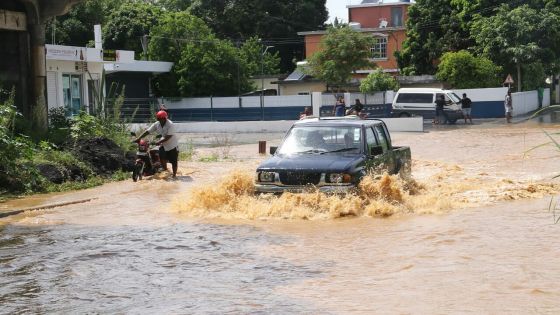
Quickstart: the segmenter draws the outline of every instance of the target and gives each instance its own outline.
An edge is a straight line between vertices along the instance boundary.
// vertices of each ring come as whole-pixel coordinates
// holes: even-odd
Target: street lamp
[[[275,46],[264,46],[263,45],[264,49],[261,55],[261,117],[263,121],[264,119],[264,56],[269,48],[273,48]]]

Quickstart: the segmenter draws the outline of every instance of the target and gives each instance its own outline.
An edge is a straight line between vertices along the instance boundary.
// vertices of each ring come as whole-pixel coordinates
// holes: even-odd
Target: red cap
[[[167,119],[168,117],[168,116],[167,112],[166,112],[162,110],[157,112],[156,117],[158,119]]]

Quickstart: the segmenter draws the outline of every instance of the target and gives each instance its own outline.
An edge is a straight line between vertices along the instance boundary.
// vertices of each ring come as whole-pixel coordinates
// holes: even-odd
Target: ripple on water
[[[0,247],[0,267],[5,268],[9,262],[12,267],[12,272],[4,272],[0,280],[0,302],[7,313],[21,313],[28,305],[39,305],[42,312],[67,312],[72,313],[91,312],[108,313],[153,311],[157,313],[182,313],[191,308],[198,312],[215,311],[248,313],[253,312],[276,313],[310,311],[304,304],[274,294],[274,288],[322,274],[319,267],[302,266],[289,262],[282,258],[263,255],[261,248],[273,244],[280,244],[290,241],[285,237],[271,236],[254,227],[244,226],[225,226],[206,224],[176,224],[152,229],[130,227],[101,227],[59,226],[49,231],[19,226],[10,226],[0,234],[3,239],[19,239],[17,247]],[[138,241],[143,235],[149,240],[144,242]]]

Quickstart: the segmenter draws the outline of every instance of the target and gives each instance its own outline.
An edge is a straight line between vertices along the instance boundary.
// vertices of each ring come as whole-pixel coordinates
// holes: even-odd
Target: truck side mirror
[[[383,154],[383,147],[379,145],[378,146],[374,146],[370,148],[370,155],[375,156]]]
[[[278,147],[276,146],[271,146],[269,149],[270,154],[273,155],[276,153]]]

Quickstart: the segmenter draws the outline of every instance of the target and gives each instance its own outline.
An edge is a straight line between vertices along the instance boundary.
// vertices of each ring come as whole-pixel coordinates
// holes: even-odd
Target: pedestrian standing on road
[[[167,162],[172,164],[173,177],[175,180],[178,166],[178,140],[173,123],[170,119],[169,121],[167,112],[161,110],[156,113],[157,121],[150,126],[146,131],[134,141],[137,142],[144,137],[151,133],[155,133],[161,135],[161,137],[156,143],[156,145],[160,146],[159,153],[160,151],[160,159],[164,170],[167,170]]]
[[[437,124],[447,124],[448,120],[447,115],[444,110],[444,107],[446,104],[444,95],[440,95],[439,98],[437,98],[435,102],[436,108],[436,116],[434,121],[436,125]],[[443,123],[442,122],[442,118],[440,117],[443,117]]]
[[[511,91],[508,91],[504,101],[505,113],[506,121],[507,123],[511,123],[512,116],[513,112],[512,100]]]
[[[540,87],[539,87],[537,91],[538,91],[538,108],[541,109],[543,104],[544,94],[544,88]]]
[[[463,97],[461,100],[461,105],[462,109],[463,117],[465,121],[465,125],[467,123],[467,119],[469,119],[471,124],[473,124],[471,114],[471,106],[472,102],[470,98],[468,98],[466,93],[463,93]]]
[[[333,109],[333,115],[339,117],[341,117],[345,115],[346,108],[344,99],[343,97],[339,97],[337,100],[335,105]]]

